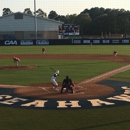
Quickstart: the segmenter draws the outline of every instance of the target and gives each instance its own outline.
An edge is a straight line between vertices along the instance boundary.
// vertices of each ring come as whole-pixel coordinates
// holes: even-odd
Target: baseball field
[[[57,45],[55,46],[44,46],[46,50],[45,54],[42,54],[42,46],[1,46],[0,49],[0,118],[0,129],[3,130],[105,130],[114,130],[116,129],[121,130],[125,130],[129,129],[130,117],[130,107],[129,86],[125,86],[130,84],[130,69],[129,65],[130,61],[130,45],[95,45],[91,46],[87,45],[65,45],[61,46]],[[65,94],[67,93],[60,94],[52,89],[52,85],[50,79],[54,72],[50,67],[51,67],[55,70],[60,70],[60,76],[56,80],[59,84],[59,89],[64,78],[67,74],[75,83],[75,88],[76,92],[73,94]],[[40,101],[45,100],[47,101],[49,98],[53,103],[53,100],[57,100],[60,102],[63,100],[69,103],[62,108],[58,109],[58,103],[54,107],[51,103],[45,108],[41,106]],[[90,100],[92,101],[88,105],[92,104],[91,107],[86,106],[82,108],[71,108],[76,105],[68,104],[72,101],[77,101],[78,99],[82,101],[82,99],[87,101]],[[14,56],[19,57],[21,61],[18,67],[16,67],[13,58]],[[94,107],[93,99],[103,99],[104,97],[108,100],[105,101],[98,100],[97,104],[101,106]],[[119,86],[128,89],[125,91],[123,91],[122,98],[117,97],[120,91]],[[30,106],[32,105],[34,107],[28,107],[27,98],[34,102]],[[112,105],[117,103],[114,101],[110,101],[110,99],[115,98],[120,101],[117,105]],[[115,49],[118,53],[117,57],[112,56]],[[21,106],[17,103],[21,100]],[[123,98],[126,96],[126,91],[127,93],[127,99]],[[122,102],[124,99],[127,103]],[[115,95],[112,97],[112,94],[117,94]],[[105,105],[109,103],[111,105]],[[79,104],[76,106],[80,106]]]

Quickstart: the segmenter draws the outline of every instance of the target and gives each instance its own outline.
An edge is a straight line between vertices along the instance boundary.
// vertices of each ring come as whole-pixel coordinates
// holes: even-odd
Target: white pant
[[[51,82],[52,82],[54,86],[58,86],[58,84],[54,78],[51,78]]]
[[[13,61],[17,64],[15,65],[18,66],[19,61]]]

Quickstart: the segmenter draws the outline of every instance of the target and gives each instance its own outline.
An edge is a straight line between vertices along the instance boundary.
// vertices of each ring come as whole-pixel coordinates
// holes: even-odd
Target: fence
[[[125,39],[127,38],[123,39],[88,39],[82,38],[84,39],[53,39],[47,40],[49,39],[31,40],[15,40],[17,39],[11,40],[0,40],[0,46],[15,46],[20,45],[18,46],[23,46],[27,45],[25,46],[38,45],[90,45],[91,42],[94,45],[130,45],[130,39]]]

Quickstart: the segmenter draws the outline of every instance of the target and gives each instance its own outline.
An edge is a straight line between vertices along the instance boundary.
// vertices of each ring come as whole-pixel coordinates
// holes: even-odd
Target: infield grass
[[[130,82],[130,70],[126,70],[128,71],[122,72],[111,77],[109,78],[112,80],[122,81],[126,82]]]
[[[78,60],[80,61],[74,60],[46,60],[36,59],[38,60],[32,59],[22,59],[22,63],[21,61],[20,65],[25,65],[38,66],[37,68],[24,70],[0,70],[0,83],[2,84],[27,85],[43,83],[49,83],[50,81],[50,79],[54,72],[49,68],[52,67],[57,70],[57,69],[60,70],[60,76],[56,78],[58,82],[62,82],[64,78],[68,75],[72,78],[75,83],[77,83],[87,79],[95,76],[117,68],[122,66],[125,64],[121,63],[118,63],[106,61],[98,60]],[[12,60],[13,59],[3,59],[5,60],[0,60],[0,64],[3,66],[10,65],[15,66],[15,65]]]
[[[130,105],[126,106],[96,109],[74,110],[49,110],[27,109],[18,108],[4,107],[0,107],[0,129],[3,130],[105,130],[128,130],[130,122]],[[21,71],[13,70],[0,70],[0,84],[12,84],[27,85],[31,84],[40,83],[50,82],[50,78],[53,73],[49,67],[52,66],[56,69],[60,69],[60,75],[57,79],[58,82],[61,82],[66,75],[70,75],[70,76],[75,82],[79,82],[83,80],[114,69],[125,65],[125,63],[117,63],[108,61],[96,60],[57,60],[51,59],[53,60],[37,59],[22,59],[21,65],[38,65],[38,68],[33,69],[29,70],[19,70]],[[130,55],[130,45],[104,46],[97,45],[92,47],[85,45],[81,45],[83,46],[77,45],[78,46],[72,45],[74,46],[45,46],[47,50],[46,53],[49,54],[104,54],[112,55],[113,50],[117,50],[120,55]],[[0,55],[11,54],[40,54],[42,46],[21,46],[23,47],[17,46],[5,46],[0,48]],[[130,72],[129,70],[116,75],[110,78],[115,79],[129,81],[130,77]],[[0,66],[9,65],[14,65],[12,59],[0,59]]]
[[[76,110],[44,110],[26,109],[14,108],[0,107],[1,119],[0,117],[1,130],[117,130],[115,129],[122,130],[129,130],[130,118],[130,105],[126,106],[119,107],[105,108],[96,109]]]

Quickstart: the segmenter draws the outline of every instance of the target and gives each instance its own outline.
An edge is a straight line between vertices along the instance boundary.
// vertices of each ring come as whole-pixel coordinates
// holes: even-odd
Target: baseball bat
[[[55,72],[57,70],[55,70],[51,67],[49,68]]]

